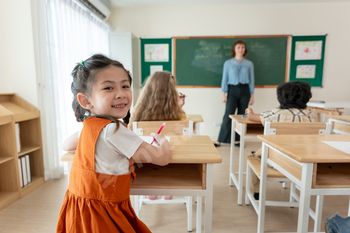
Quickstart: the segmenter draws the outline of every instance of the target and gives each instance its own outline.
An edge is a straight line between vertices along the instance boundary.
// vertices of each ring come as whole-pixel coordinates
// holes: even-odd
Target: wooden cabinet
[[[28,194],[40,186],[44,183],[43,153],[41,128],[40,113],[38,109],[20,97],[16,94],[0,94],[0,210],[4,208],[18,199]],[[30,158],[31,182],[22,188],[20,186],[20,180],[18,160],[19,157],[28,154]],[[15,123],[19,124],[20,145],[21,149],[18,153],[16,138]]]

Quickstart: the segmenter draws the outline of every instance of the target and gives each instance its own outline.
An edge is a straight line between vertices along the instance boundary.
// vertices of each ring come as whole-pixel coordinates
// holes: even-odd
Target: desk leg
[[[196,135],[200,135],[200,122],[197,122],[195,123],[196,127]]]
[[[206,181],[206,186],[207,194],[205,200],[206,203],[205,208],[205,233],[211,233],[212,231],[212,220],[213,200],[213,164],[209,164],[208,162],[207,166]]]
[[[314,228],[314,232],[320,232],[321,230],[321,223],[323,207],[323,202],[324,196],[322,195],[317,195],[316,206],[315,211]]]
[[[239,124],[241,125],[240,144],[239,164],[238,179],[238,186],[240,187],[237,187],[238,191],[238,202],[237,200],[238,205],[242,205],[243,187],[243,179],[244,155],[245,137],[244,139],[246,128],[246,124]]]
[[[258,219],[258,226],[257,233],[264,233],[265,210],[266,194],[267,173],[267,162],[268,148],[264,142],[262,144],[261,167],[261,174],[260,181],[259,200]]]
[[[193,202],[193,197],[191,196],[187,196],[185,197],[186,201],[187,215],[187,228],[188,232],[192,232],[192,213],[193,205],[192,200]]]
[[[229,181],[229,186],[233,186],[232,181],[233,178],[230,177],[235,176],[233,168],[234,164],[234,148],[235,126],[235,122],[232,118],[231,129],[231,134],[230,155],[230,164]]]
[[[140,196],[139,195],[135,195],[134,198],[134,205],[133,207],[137,217],[139,218],[140,216],[139,217],[140,209],[140,198],[139,200]]]
[[[201,219],[202,217],[202,196],[197,196],[197,211],[196,228],[196,233],[201,233],[201,229],[202,223]]]
[[[311,190],[312,178],[313,168],[313,164],[311,163],[306,163],[301,166],[303,166],[302,171],[302,175],[300,191],[300,201],[299,206],[298,223],[297,232],[302,233],[306,233],[308,229],[309,213],[310,204]]]

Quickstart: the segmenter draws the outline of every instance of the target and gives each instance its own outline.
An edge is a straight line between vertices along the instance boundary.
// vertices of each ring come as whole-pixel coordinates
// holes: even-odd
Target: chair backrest
[[[330,134],[331,132],[331,124],[322,122],[265,122],[264,133],[264,135],[293,135],[300,134]]]
[[[141,121],[137,122],[133,122],[132,124],[132,128],[133,132],[140,136],[145,135],[149,135],[153,132],[157,133],[157,132],[159,128],[164,122],[166,123],[161,133],[166,136],[177,135],[193,135],[194,124],[193,121]]]

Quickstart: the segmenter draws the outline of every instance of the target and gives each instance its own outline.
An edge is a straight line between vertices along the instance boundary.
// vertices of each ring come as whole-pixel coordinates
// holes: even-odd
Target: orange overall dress
[[[66,192],[59,215],[56,232],[65,232],[72,233],[91,232],[95,233],[124,232],[128,233],[139,232],[151,232],[148,228],[142,221],[138,219],[131,205],[130,198],[130,191],[131,179],[135,180],[134,165],[133,160],[130,158],[130,172],[122,175],[116,175],[104,174],[95,172],[95,147],[99,134],[104,127],[112,121],[94,117],[90,117],[83,122],[84,126],[80,136],[76,152],[74,157],[70,175],[68,190]]]

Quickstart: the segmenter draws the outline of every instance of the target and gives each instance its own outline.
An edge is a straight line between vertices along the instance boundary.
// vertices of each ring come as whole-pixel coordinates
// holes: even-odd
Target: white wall
[[[30,1],[26,0],[20,0],[16,1],[0,1],[0,68],[1,72],[0,79],[0,93],[16,93],[23,98],[35,106],[38,106],[37,85],[35,68],[34,53],[33,38]]]
[[[139,37],[164,37],[187,36],[250,35],[295,34],[314,34],[327,33],[323,82],[323,88],[312,88],[313,99],[331,101],[350,101],[350,77],[349,73],[350,53],[350,31],[346,28],[350,20],[350,3],[306,3],[284,4],[260,4],[204,6],[134,8],[115,8],[108,21],[116,31],[128,31]],[[213,124],[221,121],[224,111],[224,105],[221,101],[221,90],[217,88],[182,88],[178,90],[188,95],[184,109],[189,114],[202,114],[204,121],[202,128],[202,134],[208,134],[214,141],[217,137],[219,128]],[[276,99],[275,89],[269,88],[256,88],[255,93],[255,103],[252,108],[257,112],[268,110],[279,105]]]

